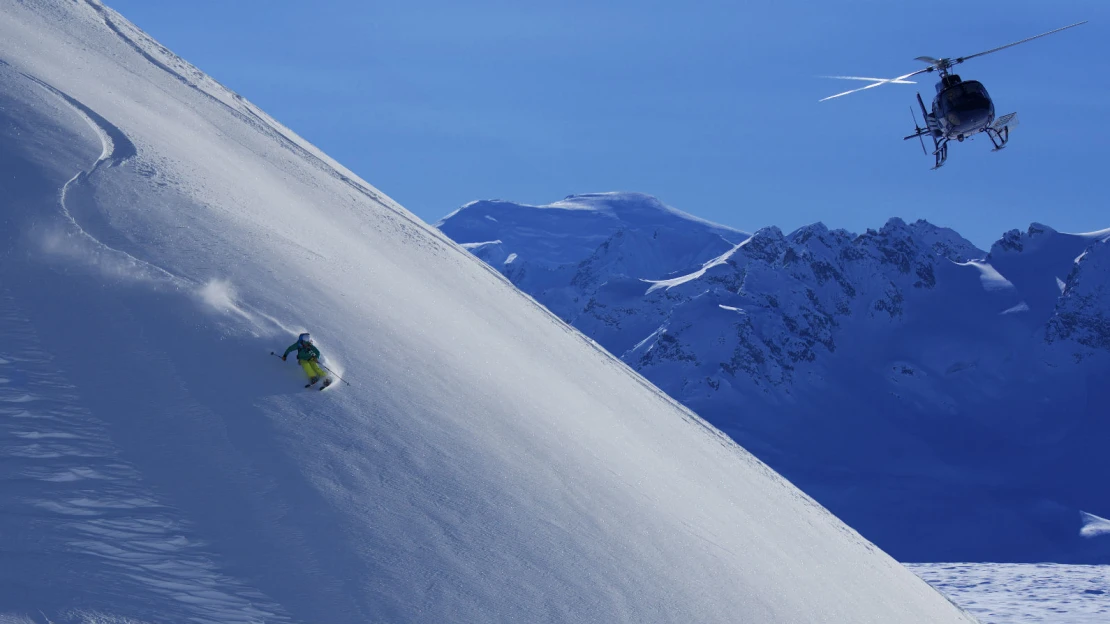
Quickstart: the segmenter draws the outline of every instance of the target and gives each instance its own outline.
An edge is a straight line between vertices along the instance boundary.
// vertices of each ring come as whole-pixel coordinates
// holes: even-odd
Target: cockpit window
[[[990,103],[985,88],[978,82],[969,82],[953,86],[945,90],[942,96],[942,105],[945,110],[958,110],[984,107]]]
[[[982,84],[977,82],[970,82],[962,84],[961,86],[966,94],[973,94],[982,97],[986,97],[986,91]]]

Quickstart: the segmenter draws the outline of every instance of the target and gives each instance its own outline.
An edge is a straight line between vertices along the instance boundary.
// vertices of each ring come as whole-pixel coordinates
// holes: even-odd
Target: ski
[[[324,381],[323,385],[319,388],[320,392],[327,388],[332,384],[332,380],[329,378]]]

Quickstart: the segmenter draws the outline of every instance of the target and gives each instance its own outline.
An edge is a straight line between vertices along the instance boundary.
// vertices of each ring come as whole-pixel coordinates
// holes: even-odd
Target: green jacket
[[[295,350],[297,351],[297,360],[300,361],[316,359],[320,358],[320,352],[315,346],[310,343],[303,343],[298,341],[286,349],[283,358],[287,356],[291,352]]]

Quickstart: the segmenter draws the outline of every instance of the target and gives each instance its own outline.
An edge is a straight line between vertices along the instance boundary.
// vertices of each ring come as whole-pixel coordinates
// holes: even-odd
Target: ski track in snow
[[[102,153],[87,171],[79,171],[62,187],[59,199],[62,215],[75,236],[87,243],[84,260],[111,274],[158,283],[163,282],[176,289],[189,290],[194,288],[189,282],[165,270],[105,244],[87,231],[77,220],[67,202],[76,189],[83,185],[102,168],[109,168],[122,165],[137,155],[136,147],[119,128],[74,98],[38,78],[25,74],[21,74],[62,101],[89,125],[102,143]],[[48,249],[73,253],[71,247],[63,247],[58,240],[48,240]]]
[[[124,32],[127,22],[122,26],[112,18],[113,10],[94,0],[85,0],[86,4],[96,12],[111,31],[138,54],[185,85],[223,107],[242,121],[277,140],[283,147],[301,156],[356,191],[390,209],[395,216],[412,222],[412,217],[390,200],[357,179],[339,170],[334,162],[314,149],[309,149],[289,136],[281,125],[235,92],[225,87],[140,32],[130,35]],[[184,71],[196,73],[200,81],[209,82],[219,92],[230,97],[236,105],[232,104],[190,79],[180,71],[158,58],[156,54],[137,41],[136,36],[148,39],[144,43],[154,48],[169,61],[182,66]],[[450,241],[446,236],[441,236],[444,241]]]
[[[82,606],[109,604],[119,597],[159,596],[161,600],[147,604],[143,617],[155,621],[186,621],[212,623],[288,621],[266,597],[221,574],[212,563],[216,560],[176,517],[173,511],[153,497],[135,469],[120,458],[105,426],[82,406],[82,400],[38,342],[35,332],[10,296],[0,290],[0,335],[5,337],[0,359],[0,423],[0,476],[0,557],[0,584],[10,589],[26,583],[23,579],[52,577],[60,584],[71,584],[74,601]],[[69,612],[49,613],[51,623],[113,621],[110,615],[93,611]],[[27,610],[64,607],[47,601],[57,592],[24,587]],[[84,595],[83,587],[114,588],[117,595]],[[33,571],[41,564],[53,573]]]
[[[71,233],[65,239],[48,236],[45,243],[47,250],[64,255],[78,256],[79,260],[115,277],[124,277],[157,286],[166,286],[175,291],[193,294],[215,309],[240,317],[253,325],[257,333],[267,334],[276,329],[287,334],[296,332],[287,324],[272,316],[236,301],[233,288],[227,282],[215,280],[199,284],[102,242],[79,223],[69,203],[75,192],[95,185],[94,176],[103,169],[123,166],[139,154],[136,146],[121,129],[73,97],[32,75],[22,73],[23,76],[62,101],[90,127],[102,143],[102,153],[88,170],[78,172],[64,184],[59,195],[60,211]],[[73,247],[74,238],[85,243],[83,249]]]
[[[904,564],[960,606],[978,618],[982,624],[1103,624],[1110,621],[1110,566],[1048,564],[944,563]]]

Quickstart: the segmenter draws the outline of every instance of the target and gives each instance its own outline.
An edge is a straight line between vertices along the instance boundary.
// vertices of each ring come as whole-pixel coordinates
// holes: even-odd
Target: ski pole
[[[334,375],[338,379],[348,386],[351,385],[347,381],[343,379],[331,369],[321,363],[317,362],[320,366]]]
[[[321,363],[317,359],[317,363],[323,368],[334,375],[338,379],[350,387],[350,383],[341,377],[331,369]],[[278,356],[275,352],[271,351],[270,355],[277,357],[281,359],[282,356]]]

